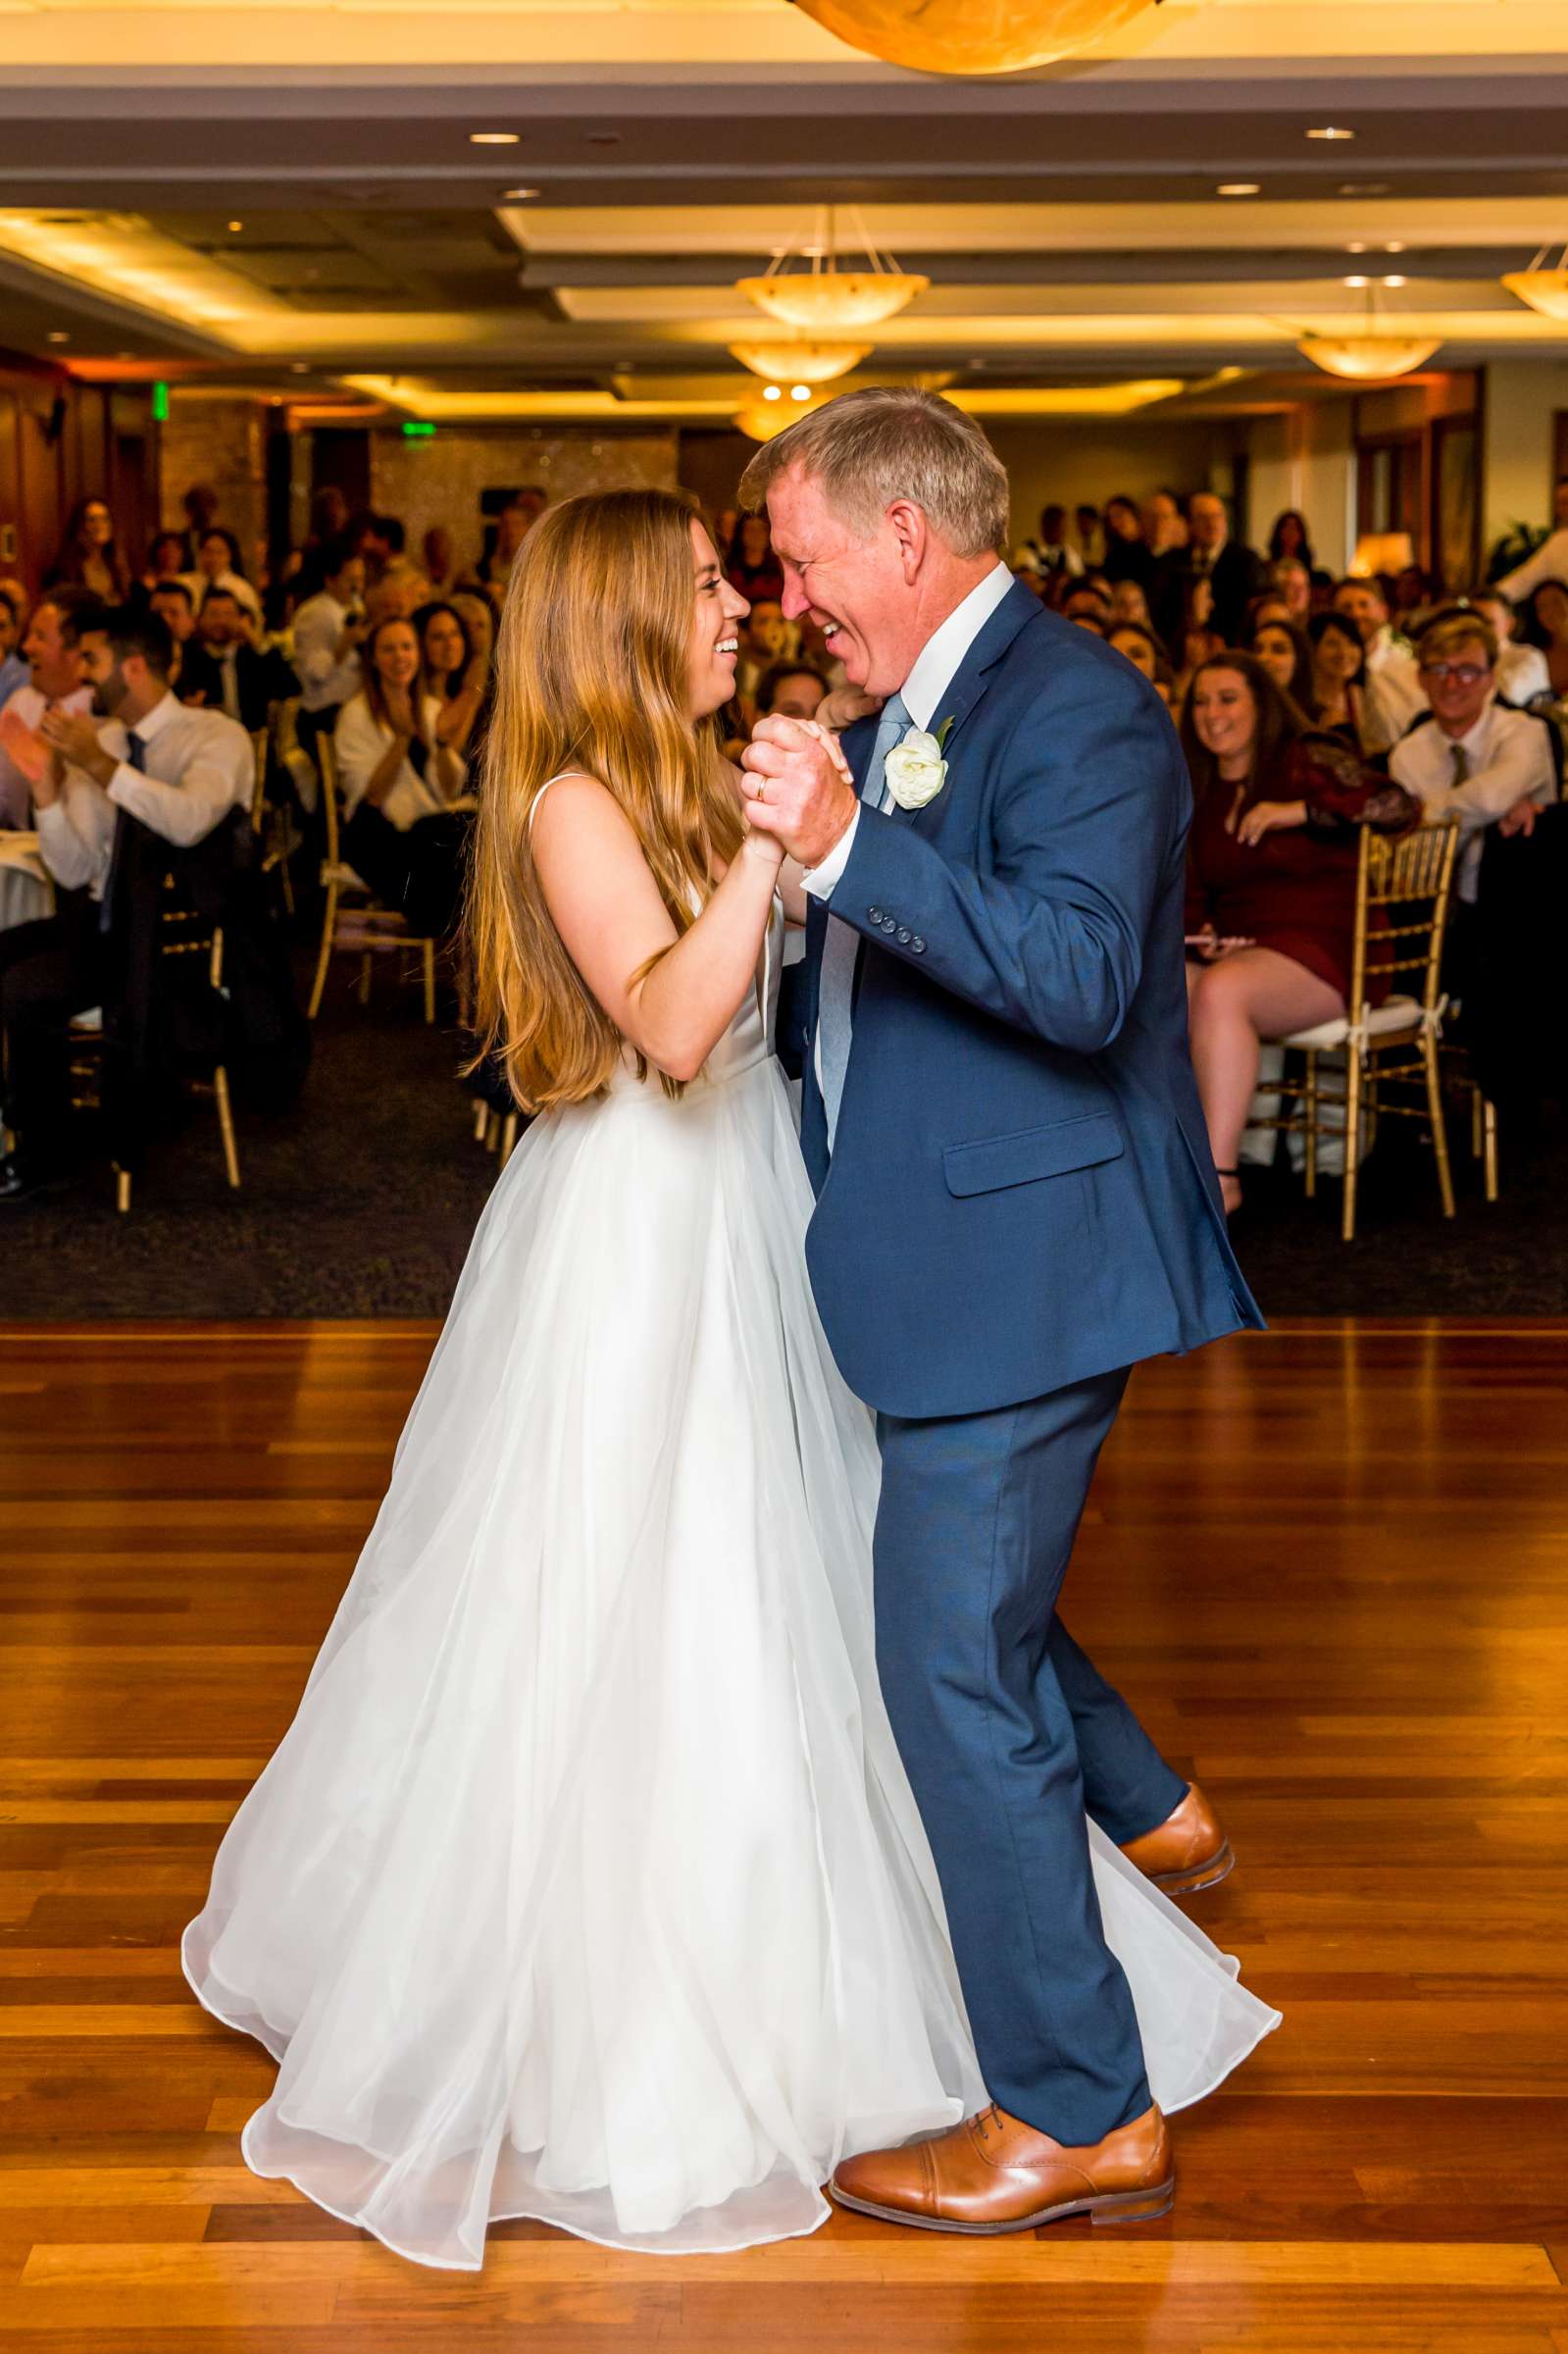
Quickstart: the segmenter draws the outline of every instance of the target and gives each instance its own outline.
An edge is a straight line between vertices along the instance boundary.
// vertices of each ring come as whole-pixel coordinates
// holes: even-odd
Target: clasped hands
[[[816,723],[772,714],[761,721],[741,756],[745,815],[752,833],[776,844],[807,870],[821,863],[841,839],[854,818],[859,804],[850,770],[835,737]]]

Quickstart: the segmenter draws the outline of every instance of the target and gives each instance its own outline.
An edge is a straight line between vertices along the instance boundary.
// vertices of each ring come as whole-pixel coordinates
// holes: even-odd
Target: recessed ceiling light
[[[777,401],[783,398],[782,387],[776,384],[767,384],[763,388],[763,396],[766,401]]]
[[[1350,255],[1360,255],[1365,253],[1367,249],[1365,241],[1357,240],[1349,243],[1345,249]]]
[[[510,145],[520,143],[521,134],[514,131],[491,130],[489,131],[474,131],[469,134],[470,143],[484,146]]]
[[[1356,289],[1365,288],[1369,282],[1368,279],[1364,276],[1346,276],[1343,281],[1346,287]]]
[[[1348,182],[1340,184],[1338,192],[1341,197],[1380,197],[1388,195],[1390,191],[1389,183],[1379,182]]]
[[[1218,196],[1228,198],[1251,197],[1260,193],[1260,184],[1253,182],[1233,182],[1220,184],[1216,191]]]
[[[241,233],[245,226],[242,220],[232,219],[227,224],[229,233]]]
[[[1352,128],[1334,126],[1308,128],[1305,134],[1309,139],[1321,141],[1345,141],[1353,139],[1357,134]]]
[[[796,402],[808,402],[812,396],[810,387],[806,385],[797,384],[791,387],[790,398]]]
[[[1384,249],[1388,254],[1401,254],[1407,249],[1403,241],[1394,240],[1387,242]]]
[[[537,187],[523,186],[509,189],[504,192],[504,200],[508,202],[524,202],[537,199],[541,192]]]
[[[64,331],[48,331],[47,339],[51,344],[64,344],[71,340],[70,333]]]
[[[1390,275],[1385,277],[1382,281],[1385,287],[1395,288],[1406,286],[1408,281],[1404,275]]]

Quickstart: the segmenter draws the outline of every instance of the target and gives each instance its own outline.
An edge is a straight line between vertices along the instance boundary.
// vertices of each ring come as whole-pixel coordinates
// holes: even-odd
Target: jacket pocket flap
[[[1108,1112],[1073,1117],[1027,1131],[948,1148],[942,1156],[948,1193],[961,1198],[1023,1184],[1102,1163],[1121,1155],[1126,1148],[1118,1124]]]

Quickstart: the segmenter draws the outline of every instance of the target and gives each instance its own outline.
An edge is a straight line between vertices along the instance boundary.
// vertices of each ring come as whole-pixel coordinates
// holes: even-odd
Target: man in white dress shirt
[[[66,1166],[69,1117],[69,1022],[75,1014],[105,1001],[113,987],[109,946],[116,917],[117,853],[129,823],[137,821],[177,849],[190,849],[233,812],[250,804],[253,770],[251,744],[243,729],[220,713],[182,706],[169,689],[175,651],[168,626],[157,615],[100,611],[85,616],[78,652],[96,717],[56,707],[44,714],[38,730],[56,757],[33,793],[41,853],[62,892],[85,895],[65,907],[50,939],[5,974],[0,1007],[9,1049],[7,1111],[18,1145],[0,1164],[0,1206],[57,1186]]]
[[[1431,703],[1431,715],[1395,744],[1389,763],[1394,780],[1422,801],[1431,816],[1456,815],[1461,831],[1456,894],[1463,907],[1476,903],[1487,829],[1495,825],[1506,835],[1533,832],[1536,814],[1557,798],[1548,723],[1498,700],[1495,669],[1497,645],[1492,631],[1474,610],[1454,609],[1438,616],[1421,636],[1417,656],[1422,687]]]
[[[322,553],[324,587],[299,606],[293,624],[293,665],[301,687],[301,740],[313,750],[316,736],[332,728],[337,712],[363,685],[358,649],[368,629],[363,607],[366,562],[346,534],[325,544]]]
[[[1353,622],[1362,639],[1367,672],[1363,691],[1368,750],[1388,750],[1428,707],[1413,651],[1391,629],[1389,605],[1377,580],[1351,577],[1340,581],[1334,591],[1334,609]]]
[[[84,617],[102,615],[99,600],[88,590],[63,586],[51,590],[35,609],[22,648],[31,673],[27,683],[14,690],[0,713],[0,827],[26,829],[33,783],[32,767],[25,757],[26,738],[35,737],[45,713],[53,707],[77,716],[91,709],[91,690],[84,682],[80,650],[80,630]],[[26,737],[12,734],[15,729],[26,730]]]
[[[1495,587],[1475,591],[1467,601],[1491,628],[1497,643],[1496,677],[1497,692],[1509,703],[1522,707],[1538,694],[1551,692],[1551,678],[1545,653],[1538,646],[1520,643],[1515,637],[1516,613],[1511,599]]]

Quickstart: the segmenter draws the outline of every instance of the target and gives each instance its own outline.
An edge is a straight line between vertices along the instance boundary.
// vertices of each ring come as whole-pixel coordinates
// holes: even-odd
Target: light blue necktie
[[[817,1019],[821,1084],[824,1100],[829,1152],[833,1151],[851,1041],[853,985],[861,936],[854,927],[830,913],[820,970]],[[885,706],[860,798],[877,809],[886,806],[885,784],[886,757],[913,724],[901,696],[896,694]]]

